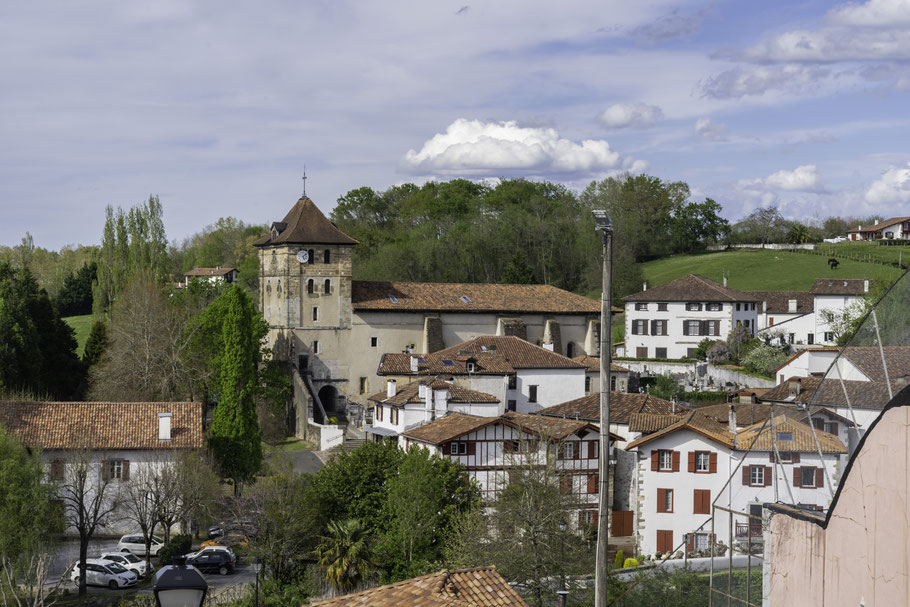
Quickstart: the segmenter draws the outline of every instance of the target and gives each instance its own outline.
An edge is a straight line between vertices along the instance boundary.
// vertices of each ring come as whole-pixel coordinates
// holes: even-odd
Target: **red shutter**
[[[468,443],[467,450],[467,454],[470,455],[475,455],[476,453],[476,443],[475,441],[471,441],[469,442]]]
[[[665,504],[666,506],[666,497],[665,495],[666,489],[657,489],[657,513],[665,513],[666,511]]]
[[[816,468],[815,473],[815,486],[820,488],[824,486],[824,472],[823,468]]]
[[[792,456],[792,463],[796,464],[799,463],[800,463],[800,457],[799,453],[793,453]]]
[[[694,550],[694,546],[695,534],[690,532],[687,536],[687,540],[686,545],[687,553],[691,554]]]
[[[766,466],[764,470],[764,486],[772,486],[772,467]]]
[[[659,451],[653,450],[651,453],[651,471],[659,471]]]
[[[688,454],[688,472],[693,473],[696,471],[695,467],[696,453],[697,452],[691,451]]]
[[[837,435],[839,431],[837,422],[832,422],[827,424],[826,425],[826,431],[832,434]]]
[[[595,473],[588,476],[587,483],[587,493],[592,494],[598,494],[598,475],[599,474]]]
[[[742,482],[743,486],[748,486],[750,483],[750,466],[742,466]]]
[[[717,473],[717,452],[711,452],[709,458],[709,473]]]
[[[122,480],[127,481],[130,479],[130,468],[128,460],[122,460]]]
[[[793,487],[801,487],[801,467],[793,467]]]
[[[573,441],[572,446],[573,444],[573,459],[575,459],[576,460],[580,458],[580,442],[578,441]]]
[[[599,521],[599,513],[598,511],[594,511],[593,514],[593,525],[597,525]]]
[[[584,518],[584,512],[582,511],[578,511],[578,522],[579,528],[582,528],[585,523]]]
[[[672,451],[672,471],[677,473],[680,469],[680,451]]]

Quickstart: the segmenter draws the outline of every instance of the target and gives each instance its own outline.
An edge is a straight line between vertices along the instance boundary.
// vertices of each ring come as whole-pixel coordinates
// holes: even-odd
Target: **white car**
[[[129,552],[136,555],[145,555],[145,540],[142,534],[133,534],[123,536],[120,540],[117,546],[117,550],[121,552]],[[151,556],[157,556],[158,552],[164,545],[162,540],[153,536],[149,552]]]
[[[104,586],[113,589],[130,587],[136,585],[138,578],[136,572],[128,570],[117,562],[101,559],[86,559],[86,585]],[[72,582],[78,585],[80,573],[80,562],[76,562],[73,567],[71,577]]]
[[[146,561],[142,559],[130,552],[123,552],[115,553],[108,553],[102,554],[100,558],[103,559],[113,561],[118,563],[127,569],[135,572],[141,578],[154,572],[154,567],[149,563],[147,567]]]
[[[826,243],[836,244],[847,241],[848,240],[846,237],[842,236],[832,238],[824,239],[823,242]]]

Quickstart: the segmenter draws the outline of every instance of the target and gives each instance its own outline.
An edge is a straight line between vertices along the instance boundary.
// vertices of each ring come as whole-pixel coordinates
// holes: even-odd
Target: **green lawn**
[[[738,250],[667,257],[642,264],[643,275],[650,286],[657,286],[689,274],[700,274],[721,283],[725,271],[728,278],[728,286],[740,290],[809,290],[816,278],[865,278],[893,282],[902,272],[896,268],[877,264],[854,261],[841,257],[838,269],[832,271],[827,264],[828,256],[765,250]],[[875,244],[875,249],[884,249],[883,254],[894,255],[896,263],[899,247],[879,247]],[[842,246],[853,247],[855,243],[848,245],[838,245],[838,252]]]
[[[78,345],[77,354],[81,357],[83,353],[86,342],[91,330],[93,315],[84,315],[82,316],[73,316],[62,319],[74,329]]]

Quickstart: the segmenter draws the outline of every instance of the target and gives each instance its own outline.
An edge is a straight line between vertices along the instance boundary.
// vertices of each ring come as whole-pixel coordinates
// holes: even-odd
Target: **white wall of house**
[[[807,349],[778,369],[776,373],[779,383],[785,381],[791,377],[808,377],[818,373],[825,373],[840,352],[836,350],[815,350]],[[845,376],[844,379],[856,379],[854,376],[848,377]],[[851,368],[855,370],[854,366],[850,365]]]
[[[815,332],[818,338],[815,343],[820,343],[828,345],[833,345],[834,341],[830,325],[824,321],[822,310],[828,310],[834,313],[840,313],[849,307],[861,304],[863,297],[858,295],[816,295],[814,307],[815,313]]]
[[[429,402],[413,403],[398,406],[385,404],[374,404],[373,428],[380,428],[399,434],[407,430],[454,412],[458,412],[485,417],[496,417],[500,415],[501,403],[454,403],[450,401],[448,391],[442,390],[434,390],[432,395],[428,389]]]
[[[816,334],[816,321],[815,314],[793,315],[788,319],[780,319],[779,315],[774,315],[774,324],[759,330],[759,337],[782,334],[771,343],[788,344],[796,346],[809,346],[823,344],[824,334]]]
[[[546,407],[558,404],[581,397],[585,395],[585,367],[577,368],[551,369],[518,369],[516,380],[516,390],[507,390],[507,400],[516,400],[516,410],[520,413],[530,413]],[[534,385],[536,388],[536,399],[531,399]]]

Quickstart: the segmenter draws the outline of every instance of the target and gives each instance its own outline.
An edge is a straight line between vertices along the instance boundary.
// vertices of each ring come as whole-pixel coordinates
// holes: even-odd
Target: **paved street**
[[[298,451],[292,451],[274,455],[272,457],[287,457],[291,462],[295,471],[301,473],[314,473],[321,469],[323,465],[322,461],[318,457],[313,451],[303,450]]]

